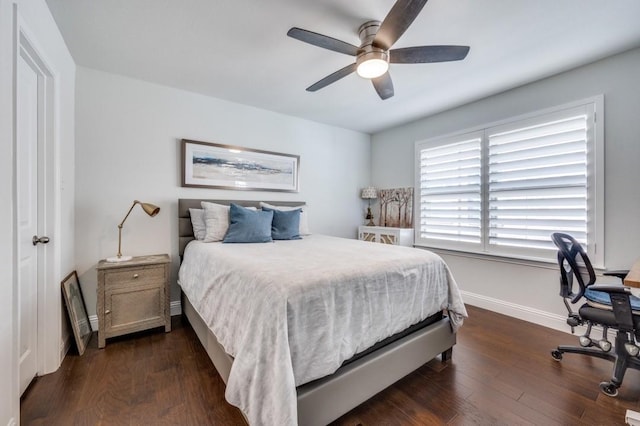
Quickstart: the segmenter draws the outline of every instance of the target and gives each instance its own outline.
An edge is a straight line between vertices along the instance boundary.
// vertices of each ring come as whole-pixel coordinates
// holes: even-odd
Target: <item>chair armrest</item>
[[[607,271],[603,272],[604,277],[605,276],[615,276],[622,280],[628,275],[629,271],[630,270],[610,270],[612,271]]]
[[[617,325],[616,327],[621,331],[628,332],[634,332],[634,323],[630,301],[631,293],[630,288],[620,285],[599,284],[589,286],[589,289],[606,292],[610,295],[611,300],[611,304]]]
[[[630,288],[621,285],[611,284],[595,284],[588,287],[590,289],[596,291],[600,291],[605,292],[610,294],[613,293],[619,293],[631,295]]]

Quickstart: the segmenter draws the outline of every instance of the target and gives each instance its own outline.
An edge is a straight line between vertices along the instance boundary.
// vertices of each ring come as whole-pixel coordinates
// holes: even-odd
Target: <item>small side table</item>
[[[171,332],[169,273],[170,256],[166,254],[135,257],[130,260],[121,262],[108,262],[102,259],[97,265],[98,281],[97,290],[98,348],[105,348],[107,338],[118,336],[157,327],[164,326],[166,332]]]

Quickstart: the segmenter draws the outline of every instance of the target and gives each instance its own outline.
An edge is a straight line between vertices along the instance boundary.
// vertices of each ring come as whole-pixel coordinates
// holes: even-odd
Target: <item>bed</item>
[[[180,199],[178,207],[179,219],[179,253],[182,260],[179,281],[182,291],[183,311],[227,386],[226,399],[240,408],[251,424],[323,425],[329,423],[440,354],[443,360],[450,358],[455,341],[455,331],[466,315],[457,287],[448,269],[438,256],[427,251],[395,247],[318,235],[309,235],[300,240],[258,244],[190,243],[194,238],[189,209],[200,208],[201,200],[227,205],[232,202],[246,207],[259,205],[254,201]],[[386,300],[407,296],[396,294],[388,281],[394,276],[402,276],[414,300],[421,300],[423,304],[406,302],[406,309],[378,310],[375,297]],[[426,273],[437,288],[430,294],[415,285]],[[403,263],[407,264],[394,273],[366,274],[369,268],[393,269]],[[351,253],[365,252],[372,264],[351,261]],[[302,203],[269,202],[281,206],[294,206]],[[424,258],[429,259],[429,264],[414,266]],[[365,322],[368,328],[359,332]],[[341,283],[333,287],[327,283]]]

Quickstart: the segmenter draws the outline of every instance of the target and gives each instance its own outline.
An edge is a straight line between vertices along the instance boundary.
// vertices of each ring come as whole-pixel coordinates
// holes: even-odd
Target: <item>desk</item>
[[[627,275],[624,280],[624,285],[631,287],[640,288],[640,258],[635,261]]]

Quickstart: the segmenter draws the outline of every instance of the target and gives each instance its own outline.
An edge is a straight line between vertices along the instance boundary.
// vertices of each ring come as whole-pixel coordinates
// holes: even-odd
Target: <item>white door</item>
[[[40,73],[30,60],[19,55],[18,59],[17,88],[17,108],[16,112],[17,126],[16,170],[17,206],[17,251],[18,297],[19,343],[20,393],[21,395],[38,372],[38,326],[38,253],[42,244],[33,244],[33,237],[38,235],[38,141],[41,136],[39,121],[42,100],[39,88]]]

